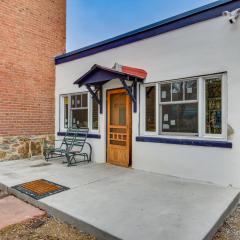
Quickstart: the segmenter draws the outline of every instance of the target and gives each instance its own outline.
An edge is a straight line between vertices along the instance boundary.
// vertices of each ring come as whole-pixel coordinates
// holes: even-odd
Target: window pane
[[[197,100],[197,80],[193,80],[189,81],[186,81],[185,84],[185,100]]]
[[[82,107],[87,107],[88,103],[87,104],[88,100],[87,102],[88,99],[87,96],[89,95],[86,94],[82,94]]]
[[[206,133],[211,134],[221,134],[222,132],[222,95],[221,86],[222,84],[220,79],[216,78],[217,79],[210,79],[205,81],[206,97]]]
[[[176,82],[172,83],[172,101],[182,101],[183,99],[183,82]]]
[[[77,95],[76,98],[76,106],[77,108],[81,107],[81,95]]]
[[[76,96],[71,96],[71,108],[75,108],[76,106]]]
[[[64,97],[64,128],[68,128],[68,107],[69,109],[68,97],[66,97],[68,96]]]
[[[77,110],[72,110],[72,128],[75,128],[88,127],[88,110],[86,109],[75,109]]]
[[[126,94],[124,93],[121,93],[117,94],[112,94],[110,97],[110,121],[111,125],[126,125]]]
[[[192,103],[190,104],[176,104],[162,105],[162,132],[189,133],[198,133],[198,103]]]
[[[151,87],[146,87],[146,94],[145,92],[146,100],[146,114],[145,118],[146,126],[145,125],[146,131],[156,131],[156,96],[156,91],[154,86],[149,86]]]
[[[161,102],[167,102],[171,101],[171,83],[166,83],[168,84],[161,84]]]
[[[92,99],[92,129],[98,129],[98,105],[97,101],[93,98]]]

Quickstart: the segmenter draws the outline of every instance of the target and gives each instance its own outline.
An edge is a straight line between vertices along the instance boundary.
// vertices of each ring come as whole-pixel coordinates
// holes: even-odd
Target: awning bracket
[[[95,87],[96,90],[95,91],[93,90],[92,89],[90,85],[87,84],[85,85],[88,90],[92,96],[97,102],[100,107],[100,114],[102,114],[102,85],[101,85],[97,87]],[[99,91],[99,95],[98,93]]]
[[[126,82],[125,78],[121,78],[120,80],[122,83],[125,90],[126,88],[126,90],[128,94],[132,100],[134,105],[134,112],[137,112],[137,99],[136,101],[137,97],[137,79],[135,78],[131,86],[128,86]],[[129,76],[128,75],[127,80],[129,80]]]

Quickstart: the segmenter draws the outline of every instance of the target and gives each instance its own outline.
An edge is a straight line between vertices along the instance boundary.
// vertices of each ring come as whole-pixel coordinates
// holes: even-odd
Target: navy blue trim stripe
[[[193,24],[211,19],[217,17],[221,16],[223,11],[231,11],[235,9],[240,7],[240,0],[221,0],[216,2],[215,2],[193,10],[184,13],[158,22],[115,37],[92,45],[58,56],[55,59],[55,63],[56,65],[85,57],[104,51],[118,47],[138,41],[171,31]]]
[[[173,144],[187,145],[198,146],[210,147],[227,148],[232,148],[232,142],[225,141],[221,141],[203,140],[199,140],[183,139],[165,138],[157,137],[153,137],[137,136],[135,141],[142,142],[160,143]]]
[[[101,135],[99,134],[88,133],[87,136],[88,138],[92,138],[99,139],[101,138]],[[65,136],[66,134],[66,132],[57,132],[57,135],[60,136]],[[83,134],[79,133],[78,136],[83,136]]]

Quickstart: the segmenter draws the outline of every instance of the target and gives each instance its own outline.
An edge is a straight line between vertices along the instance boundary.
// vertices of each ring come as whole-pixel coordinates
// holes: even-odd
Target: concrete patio
[[[236,205],[239,199],[238,190],[231,188],[226,188],[210,184],[151,173],[103,164],[84,164],[68,168],[58,160],[51,161],[51,165],[44,166],[42,160],[19,160],[0,163],[0,187],[5,189],[23,199],[72,224],[79,228],[95,235],[100,239],[123,239],[127,240],[142,239],[157,240],[161,239],[168,240],[195,240],[210,239],[226,217]],[[37,201],[10,188],[10,186],[42,178],[68,187],[71,189]]]

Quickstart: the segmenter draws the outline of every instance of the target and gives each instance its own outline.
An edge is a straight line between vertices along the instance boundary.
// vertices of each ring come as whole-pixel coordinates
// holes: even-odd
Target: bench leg
[[[44,157],[47,162],[48,162],[49,158],[49,154],[46,152],[44,152]]]
[[[67,161],[67,166],[69,167],[71,164],[71,158],[69,154],[67,152],[66,155],[65,154]]]
[[[92,156],[92,148],[91,144],[90,144],[87,142],[84,143],[87,144],[89,146],[90,150],[88,158],[88,162],[91,162],[92,158],[91,160]]]

